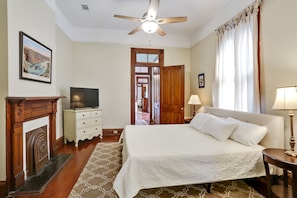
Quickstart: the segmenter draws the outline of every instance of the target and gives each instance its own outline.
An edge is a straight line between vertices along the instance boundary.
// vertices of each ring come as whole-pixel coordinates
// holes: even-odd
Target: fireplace
[[[49,161],[48,141],[47,134],[47,125],[40,127],[31,131],[26,133],[26,177],[28,177],[38,173],[41,169],[42,170]]]
[[[38,142],[32,143],[34,145],[41,145],[37,152],[36,157],[29,156],[29,160],[31,164],[33,159],[41,162],[37,166],[33,161],[33,172],[39,169],[46,164],[46,156],[55,157],[57,152],[56,139],[56,121],[57,101],[64,96],[54,96],[52,97],[7,97],[6,100],[6,165],[7,181],[6,183],[8,192],[16,189],[25,183],[25,173],[24,168],[27,164],[24,159],[23,152],[24,152],[23,145],[27,136],[23,134],[23,125],[27,122],[46,117],[48,124],[46,135],[45,132],[38,132]],[[45,142],[45,138],[47,138],[46,143]]]

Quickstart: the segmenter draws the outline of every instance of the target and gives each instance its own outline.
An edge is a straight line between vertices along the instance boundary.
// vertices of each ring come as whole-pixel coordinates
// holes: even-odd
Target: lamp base
[[[296,157],[297,157],[297,151],[293,151],[290,150],[286,151],[284,153],[291,156]]]
[[[193,113],[192,118],[194,118],[196,113],[195,106],[194,104],[193,107]]]

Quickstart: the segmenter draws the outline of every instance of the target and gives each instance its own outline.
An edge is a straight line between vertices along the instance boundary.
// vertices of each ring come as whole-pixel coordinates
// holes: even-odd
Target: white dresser
[[[67,141],[74,141],[76,148],[78,145],[78,141],[81,140],[89,139],[90,140],[94,137],[98,136],[102,139],[102,109],[95,108],[84,108],[80,109],[66,109],[62,112],[64,112],[64,142],[66,145]]]

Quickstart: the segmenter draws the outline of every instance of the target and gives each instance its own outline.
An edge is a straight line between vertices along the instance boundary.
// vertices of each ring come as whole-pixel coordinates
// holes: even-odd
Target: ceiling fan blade
[[[163,18],[157,19],[157,23],[160,24],[174,23],[185,22],[187,21],[187,17],[169,17],[167,18]]]
[[[128,33],[128,35],[131,35],[141,30],[142,30],[142,26],[141,25],[137,27]]]
[[[128,20],[139,22],[141,22],[141,19],[134,17],[127,16],[121,15],[114,15],[115,18],[127,19]]]
[[[161,36],[165,36],[166,35],[166,31],[165,33],[162,28],[159,26],[158,25],[157,33]]]
[[[148,15],[148,19],[156,19],[157,17],[159,6],[160,0],[150,0],[149,3]]]

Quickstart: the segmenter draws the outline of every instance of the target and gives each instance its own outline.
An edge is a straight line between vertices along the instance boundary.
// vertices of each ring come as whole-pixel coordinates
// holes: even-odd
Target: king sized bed
[[[208,183],[229,180],[258,177],[266,175],[262,159],[262,150],[267,147],[280,148],[284,148],[284,122],[283,117],[264,114],[259,114],[227,110],[209,107],[202,107],[189,124],[152,125],[142,126],[129,125],[125,127],[123,135],[123,149],[122,153],[123,161],[122,167],[115,179],[113,186],[115,190],[121,198],[131,198],[137,194],[140,189],[145,189],[158,187]]]

